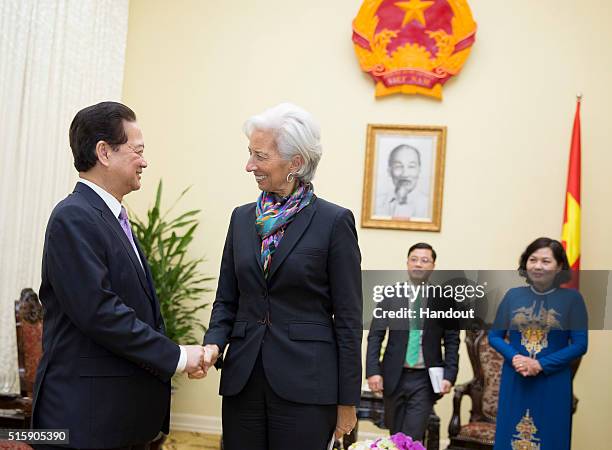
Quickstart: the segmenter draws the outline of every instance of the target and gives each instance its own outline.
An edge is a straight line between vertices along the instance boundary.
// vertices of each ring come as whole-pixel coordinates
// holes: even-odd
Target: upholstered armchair
[[[495,422],[497,414],[497,406],[503,358],[489,344],[486,330],[468,331],[466,333],[466,343],[470,360],[474,373],[474,377],[470,382],[456,386],[454,390],[453,411],[449,428],[450,445],[448,449],[460,450],[467,449],[492,449],[495,436]],[[461,401],[466,394],[472,401],[472,408],[469,422],[462,426],[460,420]]]
[[[24,443],[20,443],[12,441],[4,441],[0,440],[0,450],[32,450],[32,447]]]

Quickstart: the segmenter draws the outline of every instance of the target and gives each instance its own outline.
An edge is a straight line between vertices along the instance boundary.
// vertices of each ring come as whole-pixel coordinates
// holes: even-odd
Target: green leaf
[[[215,279],[200,272],[199,265],[204,261],[204,257],[194,258],[187,255],[200,221],[196,217],[202,210],[190,210],[171,218],[170,213],[191,188],[184,189],[169,209],[162,212],[163,183],[161,179],[157,187],[155,203],[146,213],[146,218],[142,219],[131,212],[133,230],[140,243],[149,263],[160,304],[160,309],[165,322],[168,337],[178,343],[184,344],[201,343],[203,333],[206,329],[197,316],[199,312],[207,308],[211,304],[205,301],[205,295],[213,290],[207,284]]]
[[[162,187],[162,181],[161,178],[158,184],[156,195],[155,207],[154,208],[159,211],[161,205]]]

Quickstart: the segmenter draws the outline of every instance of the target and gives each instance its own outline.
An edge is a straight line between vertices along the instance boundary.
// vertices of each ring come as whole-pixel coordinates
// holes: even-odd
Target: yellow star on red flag
[[[434,4],[434,1],[409,0],[411,1],[407,1],[397,2],[393,4],[406,12],[402,24],[402,28],[407,24],[413,20],[417,20],[419,22],[424,26],[426,25],[424,14],[425,10]]]

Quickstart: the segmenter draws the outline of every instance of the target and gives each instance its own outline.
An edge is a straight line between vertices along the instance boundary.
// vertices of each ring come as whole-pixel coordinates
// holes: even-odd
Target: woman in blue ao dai
[[[489,342],[504,358],[500,388],[494,450],[570,450],[571,440],[572,389],[571,362],[584,354],[587,349],[587,314],[583,298],[577,290],[559,287],[571,277],[567,256],[560,242],[547,238],[539,238],[530,244],[520,258],[519,274],[527,279],[528,286],[509,289],[499,306],[494,324],[489,333]]]

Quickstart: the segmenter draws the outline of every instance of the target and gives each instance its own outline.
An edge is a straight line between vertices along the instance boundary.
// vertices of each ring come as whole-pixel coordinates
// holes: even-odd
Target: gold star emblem
[[[428,8],[433,5],[434,1],[428,1],[412,0],[408,1],[397,2],[393,4],[406,12],[402,24],[402,28],[407,24],[413,20],[417,20],[419,22],[425,27],[426,23],[424,15],[424,11]]]

